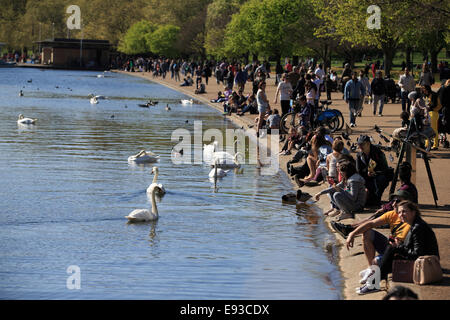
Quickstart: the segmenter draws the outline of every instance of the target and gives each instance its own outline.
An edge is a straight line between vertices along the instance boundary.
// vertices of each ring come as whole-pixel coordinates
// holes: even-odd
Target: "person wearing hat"
[[[389,169],[385,154],[379,147],[372,144],[369,136],[365,135],[362,135],[358,138],[357,143],[361,151],[357,153],[356,164],[357,171],[365,180],[365,185],[369,192],[372,196],[367,199],[366,205],[380,205],[382,195],[389,183],[388,174]]]

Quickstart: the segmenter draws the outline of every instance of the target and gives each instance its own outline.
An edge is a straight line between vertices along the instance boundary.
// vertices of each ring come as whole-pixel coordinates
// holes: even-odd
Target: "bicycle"
[[[345,123],[344,118],[342,114],[339,110],[335,109],[329,109],[328,106],[333,102],[325,100],[322,100],[320,106],[310,122],[312,129],[322,126],[328,127],[331,132],[334,132],[342,129]],[[282,132],[287,134],[291,128],[297,129],[300,125],[301,119],[300,114],[301,108],[297,100],[294,104],[293,110],[283,116],[281,120],[280,125]]]

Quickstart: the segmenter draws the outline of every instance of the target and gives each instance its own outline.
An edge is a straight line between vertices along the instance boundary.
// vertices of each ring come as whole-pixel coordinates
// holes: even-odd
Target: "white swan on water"
[[[208,162],[206,163],[212,162],[213,158],[213,154],[218,150],[218,145],[219,145],[218,141],[214,141],[214,142],[208,145],[205,144],[203,148],[203,161]]]
[[[96,97],[92,97],[91,99],[90,97],[90,103],[93,104],[98,104],[99,103]]]
[[[155,198],[156,194],[156,189],[154,189],[151,194],[151,199],[152,207],[151,211],[147,209],[138,209],[134,210],[127,216],[124,217],[127,218],[129,222],[141,222],[154,221],[158,220],[159,216]]]
[[[226,152],[214,152],[213,157],[212,165],[210,166],[218,166],[218,167],[223,169],[240,168],[241,164],[239,163],[238,158],[240,156],[244,157],[243,156],[240,152],[237,152],[233,157],[230,153]]]
[[[221,178],[225,177],[229,171],[228,170],[224,170],[220,168],[218,168],[218,160],[216,159],[215,161],[214,168],[210,171],[209,176],[209,178],[215,178],[213,179]]]
[[[164,187],[162,184],[158,184],[157,181],[159,171],[158,167],[154,166],[151,173],[154,174],[154,177],[151,185],[147,188],[147,192],[148,194],[152,194],[154,190],[156,190],[156,194],[160,197],[164,195],[166,192]]]
[[[193,104],[193,99],[188,100],[186,99],[182,100],[181,99],[181,104],[186,105]]]
[[[158,161],[159,157],[159,156],[149,151],[141,150],[138,154],[131,156],[128,159],[129,162],[142,163],[153,163]]]
[[[38,120],[36,119],[26,118],[22,115],[24,114],[20,114],[18,118],[18,119],[17,123],[20,124],[36,124],[34,123]]]

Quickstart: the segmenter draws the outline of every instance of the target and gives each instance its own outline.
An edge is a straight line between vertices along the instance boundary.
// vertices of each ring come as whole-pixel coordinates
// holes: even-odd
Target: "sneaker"
[[[353,122],[352,124],[351,122],[350,127],[355,127],[356,126]]]
[[[369,268],[367,269],[366,269],[360,281],[360,284],[366,284],[368,278],[375,273],[375,271]]]
[[[365,285],[361,287],[356,290],[356,293],[360,295],[364,295],[366,294],[380,291],[380,289],[372,288],[374,289],[368,289],[370,288],[366,285]]]
[[[317,181],[313,180],[308,180],[310,181],[305,181],[305,186],[312,187],[317,186],[320,184]]]
[[[348,234],[352,231],[353,231],[353,228],[351,226],[342,224],[334,221],[332,221],[331,224],[332,228],[345,239],[347,239]]]
[[[380,114],[379,113],[378,117],[382,117],[384,115]]]
[[[353,219],[354,217],[354,215],[350,213],[344,212],[343,212],[337,217],[336,221],[339,221],[347,219]]]

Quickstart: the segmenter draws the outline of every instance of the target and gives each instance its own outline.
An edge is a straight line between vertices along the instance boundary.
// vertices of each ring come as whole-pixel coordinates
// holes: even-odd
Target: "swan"
[[[96,97],[92,97],[90,100],[90,103],[93,104],[98,104],[99,103]]]
[[[36,124],[34,123],[38,120],[36,119],[26,118],[21,114],[20,113],[17,123],[20,124]]]
[[[209,174],[209,178],[214,178],[216,182],[217,177],[218,178],[222,178],[226,176],[229,171],[230,170],[224,170],[220,168],[218,168],[218,161],[216,158],[215,162],[214,167],[210,172]]]
[[[105,76],[101,74],[97,75],[97,78],[104,78]]]
[[[185,100],[181,100],[181,104],[186,105],[191,104],[192,106],[193,102],[193,99],[188,100],[184,99]]]
[[[129,162],[144,163],[148,163],[157,162],[159,158],[159,156],[149,151],[141,150],[138,154],[131,156],[128,159]]]
[[[158,220],[159,216],[156,203],[156,199],[155,198],[157,189],[154,189],[151,194],[152,209],[151,211],[147,209],[138,209],[134,210],[127,216],[124,217],[127,218],[129,222],[139,222],[154,221]]]
[[[241,165],[238,160],[238,156],[242,156],[241,152],[236,153],[233,157],[230,153],[226,152],[216,152],[213,154],[214,166],[218,166],[220,168],[226,168],[224,169],[231,168],[240,168]]]
[[[157,181],[159,170],[156,166],[152,168],[152,172],[150,173],[154,174],[154,177],[152,183],[147,189],[147,193],[153,193],[154,190],[156,190],[156,192],[159,197],[163,196],[166,192],[164,187],[162,184],[158,184]]]
[[[213,155],[218,149],[218,145],[219,145],[218,141],[215,140],[214,142],[208,145],[205,144],[203,148],[203,158],[205,162],[211,162],[213,157]]]

